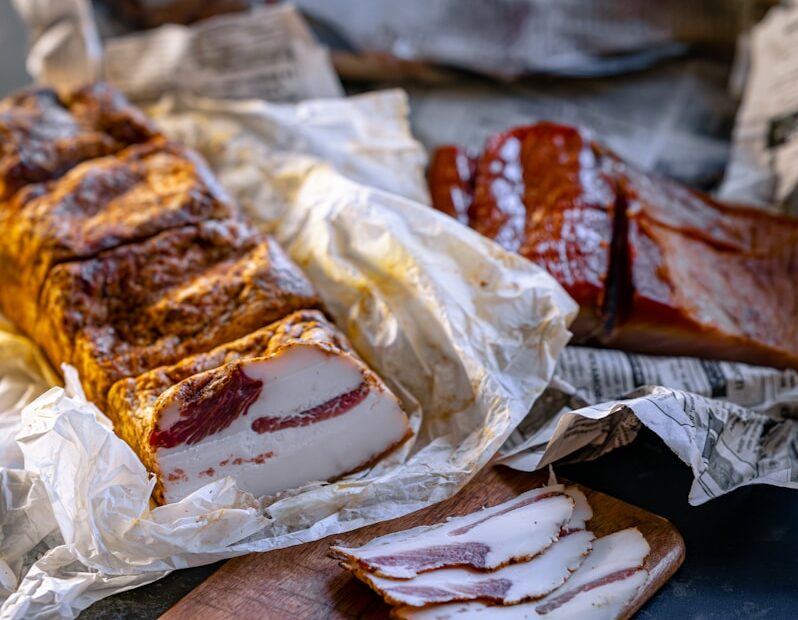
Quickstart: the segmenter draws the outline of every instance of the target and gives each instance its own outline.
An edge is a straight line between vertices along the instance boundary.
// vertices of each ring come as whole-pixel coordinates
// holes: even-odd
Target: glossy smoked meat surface
[[[641,172],[576,128],[550,123],[537,123],[490,137],[481,156],[469,158],[470,166],[459,164],[465,156],[454,146],[442,147],[433,158],[429,174],[433,205],[548,270],[579,303],[581,311],[572,329],[577,337],[629,350],[668,355],[690,355],[785,367],[798,367],[798,294],[794,285],[798,272],[798,222],[792,218],[722,203],[677,183]],[[458,206],[468,205],[464,216]]]

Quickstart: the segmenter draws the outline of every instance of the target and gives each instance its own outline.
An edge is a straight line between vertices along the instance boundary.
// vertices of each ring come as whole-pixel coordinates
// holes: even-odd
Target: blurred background
[[[4,97],[11,92],[29,82],[30,78],[25,70],[26,43],[27,39],[26,30],[18,15],[11,6],[10,0],[0,0],[0,53],[3,59],[0,65],[0,96]]]
[[[258,0],[123,0],[17,0],[32,35],[29,66],[40,81],[65,85],[98,77],[116,84],[135,100],[155,99],[166,91],[225,97],[254,97],[286,101],[401,86],[410,94],[414,134],[428,149],[447,142],[479,148],[488,134],[541,118],[588,126],[622,155],[644,167],[708,190],[719,186],[728,160],[730,137],[745,68],[746,34],[776,2],[769,0],[671,0],[632,3],[619,0],[575,0],[553,3],[543,0],[406,0],[401,3],[367,0],[296,0],[300,19],[281,13],[277,3]],[[24,82],[24,28],[6,0],[0,0],[0,43],[3,55],[0,94],[6,94]]]

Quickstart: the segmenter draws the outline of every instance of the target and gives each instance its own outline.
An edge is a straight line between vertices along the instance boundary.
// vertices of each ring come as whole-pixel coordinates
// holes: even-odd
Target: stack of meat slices
[[[34,90],[0,102],[0,268],[0,309],[40,345],[56,368],[66,363],[77,368],[86,394],[112,418],[116,430],[159,478],[154,495],[158,501],[174,501],[218,477],[233,476],[242,488],[258,495],[273,493],[311,481],[332,479],[366,464],[401,442],[408,434],[408,422],[396,398],[351,350],[344,337],[325,319],[317,293],[300,269],[287,257],[279,245],[244,219],[196,154],[165,139],[147,119],[113,90],[98,84],[64,96],[49,90]]]
[[[585,527],[593,514],[584,495],[576,488],[553,485],[530,491],[508,502],[434,526],[417,528],[378,538],[359,548],[335,546],[330,551],[342,564],[394,606],[393,616],[410,620],[436,620],[470,618],[573,618],[599,620],[617,618],[647,580],[648,572],[642,567],[650,550],[647,542],[637,529],[626,529],[598,539]]]
[[[546,268],[580,304],[581,312],[572,328],[578,339],[646,353],[699,356],[798,369],[798,220],[751,209],[718,203],[710,197],[638,170],[573,127],[541,122],[491,137],[482,155],[473,156],[453,146],[438,149],[428,172],[433,206]]]

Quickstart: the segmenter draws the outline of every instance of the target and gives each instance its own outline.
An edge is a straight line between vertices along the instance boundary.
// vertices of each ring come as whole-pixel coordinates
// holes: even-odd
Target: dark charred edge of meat
[[[158,128],[147,117],[131,104],[122,93],[102,83],[88,85],[68,93],[61,93],[50,87],[31,86],[4,100],[16,104],[26,97],[39,95],[50,97],[53,101],[71,114],[76,99],[87,99],[88,103],[93,97],[95,103],[102,112],[97,118],[98,128],[119,142],[118,148],[107,154],[62,166],[41,180],[28,181],[16,187],[14,194],[23,190],[38,191],[43,195],[49,191],[49,184],[63,177],[76,167],[107,157],[115,156],[127,147],[159,139]],[[79,262],[95,258],[104,250],[100,249],[91,255],[73,259],[61,259],[53,262],[41,282],[36,294],[36,306],[40,308],[45,284],[52,270],[60,264],[72,262]],[[156,233],[128,240],[123,245],[143,242],[157,234]],[[131,123],[117,122],[116,115],[131,114]],[[4,200],[0,200],[0,209],[5,201],[11,200],[12,196],[6,196]],[[140,121],[138,126],[134,127],[132,121]],[[53,361],[48,359],[51,365],[55,367]],[[61,375],[59,367],[57,375]]]
[[[97,113],[95,119],[96,129],[103,132],[117,143],[110,151],[78,161],[67,162],[56,168],[30,176],[23,181],[12,183],[13,191],[1,196],[3,201],[9,200],[18,192],[33,185],[45,184],[61,178],[78,165],[104,157],[114,155],[128,146],[145,143],[161,135],[156,125],[140,110],[131,103],[122,92],[102,82],[96,82],[68,91],[59,91],[51,87],[34,85],[26,88],[1,100],[0,111],[3,103],[12,107],[20,105],[27,97],[46,97],[78,121],[81,117],[75,113],[75,108],[84,105],[95,104]]]
[[[616,181],[616,195],[613,216],[613,225],[607,281],[605,285],[605,294],[601,309],[601,333],[596,335],[599,340],[609,337],[617,326],[628,318],[631,312],[634,292],[632,279],[630,250],[628,239],[629,224],[628,209],[628,202],[623,184]]]

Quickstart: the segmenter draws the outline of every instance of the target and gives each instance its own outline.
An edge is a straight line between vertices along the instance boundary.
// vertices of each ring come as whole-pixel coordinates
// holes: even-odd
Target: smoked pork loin
[[[722,204],[704,194],[636,169],[576,128],[550,123],[538,123],[493,136],[478,157],[451,145],[437,149],[428,173],[433,206],[547,269],[580,304],[580,313],[572,328],[577,339],[645,353],[695,356],[798,369],[798,220],[740,206]]]
[[[38,88],[0,102],[0,238],[0,309],[40,345],[56,369],[66,363],[77,368],[84,391],[113,420],[116,432],[127,441],[157,478],[156,501],[175,501],[218,477],[233,476],[241,488],[262,496],[314,481],[333,479],[370,463],[409,436],[408,420],[395,396],[355,354],[342,334],[323,316],[320,298],[307,278],[276,243],[247,221],[220,187],[198,154],[165,139],[144,115],[108,86],[95,85],[65,95]]]

